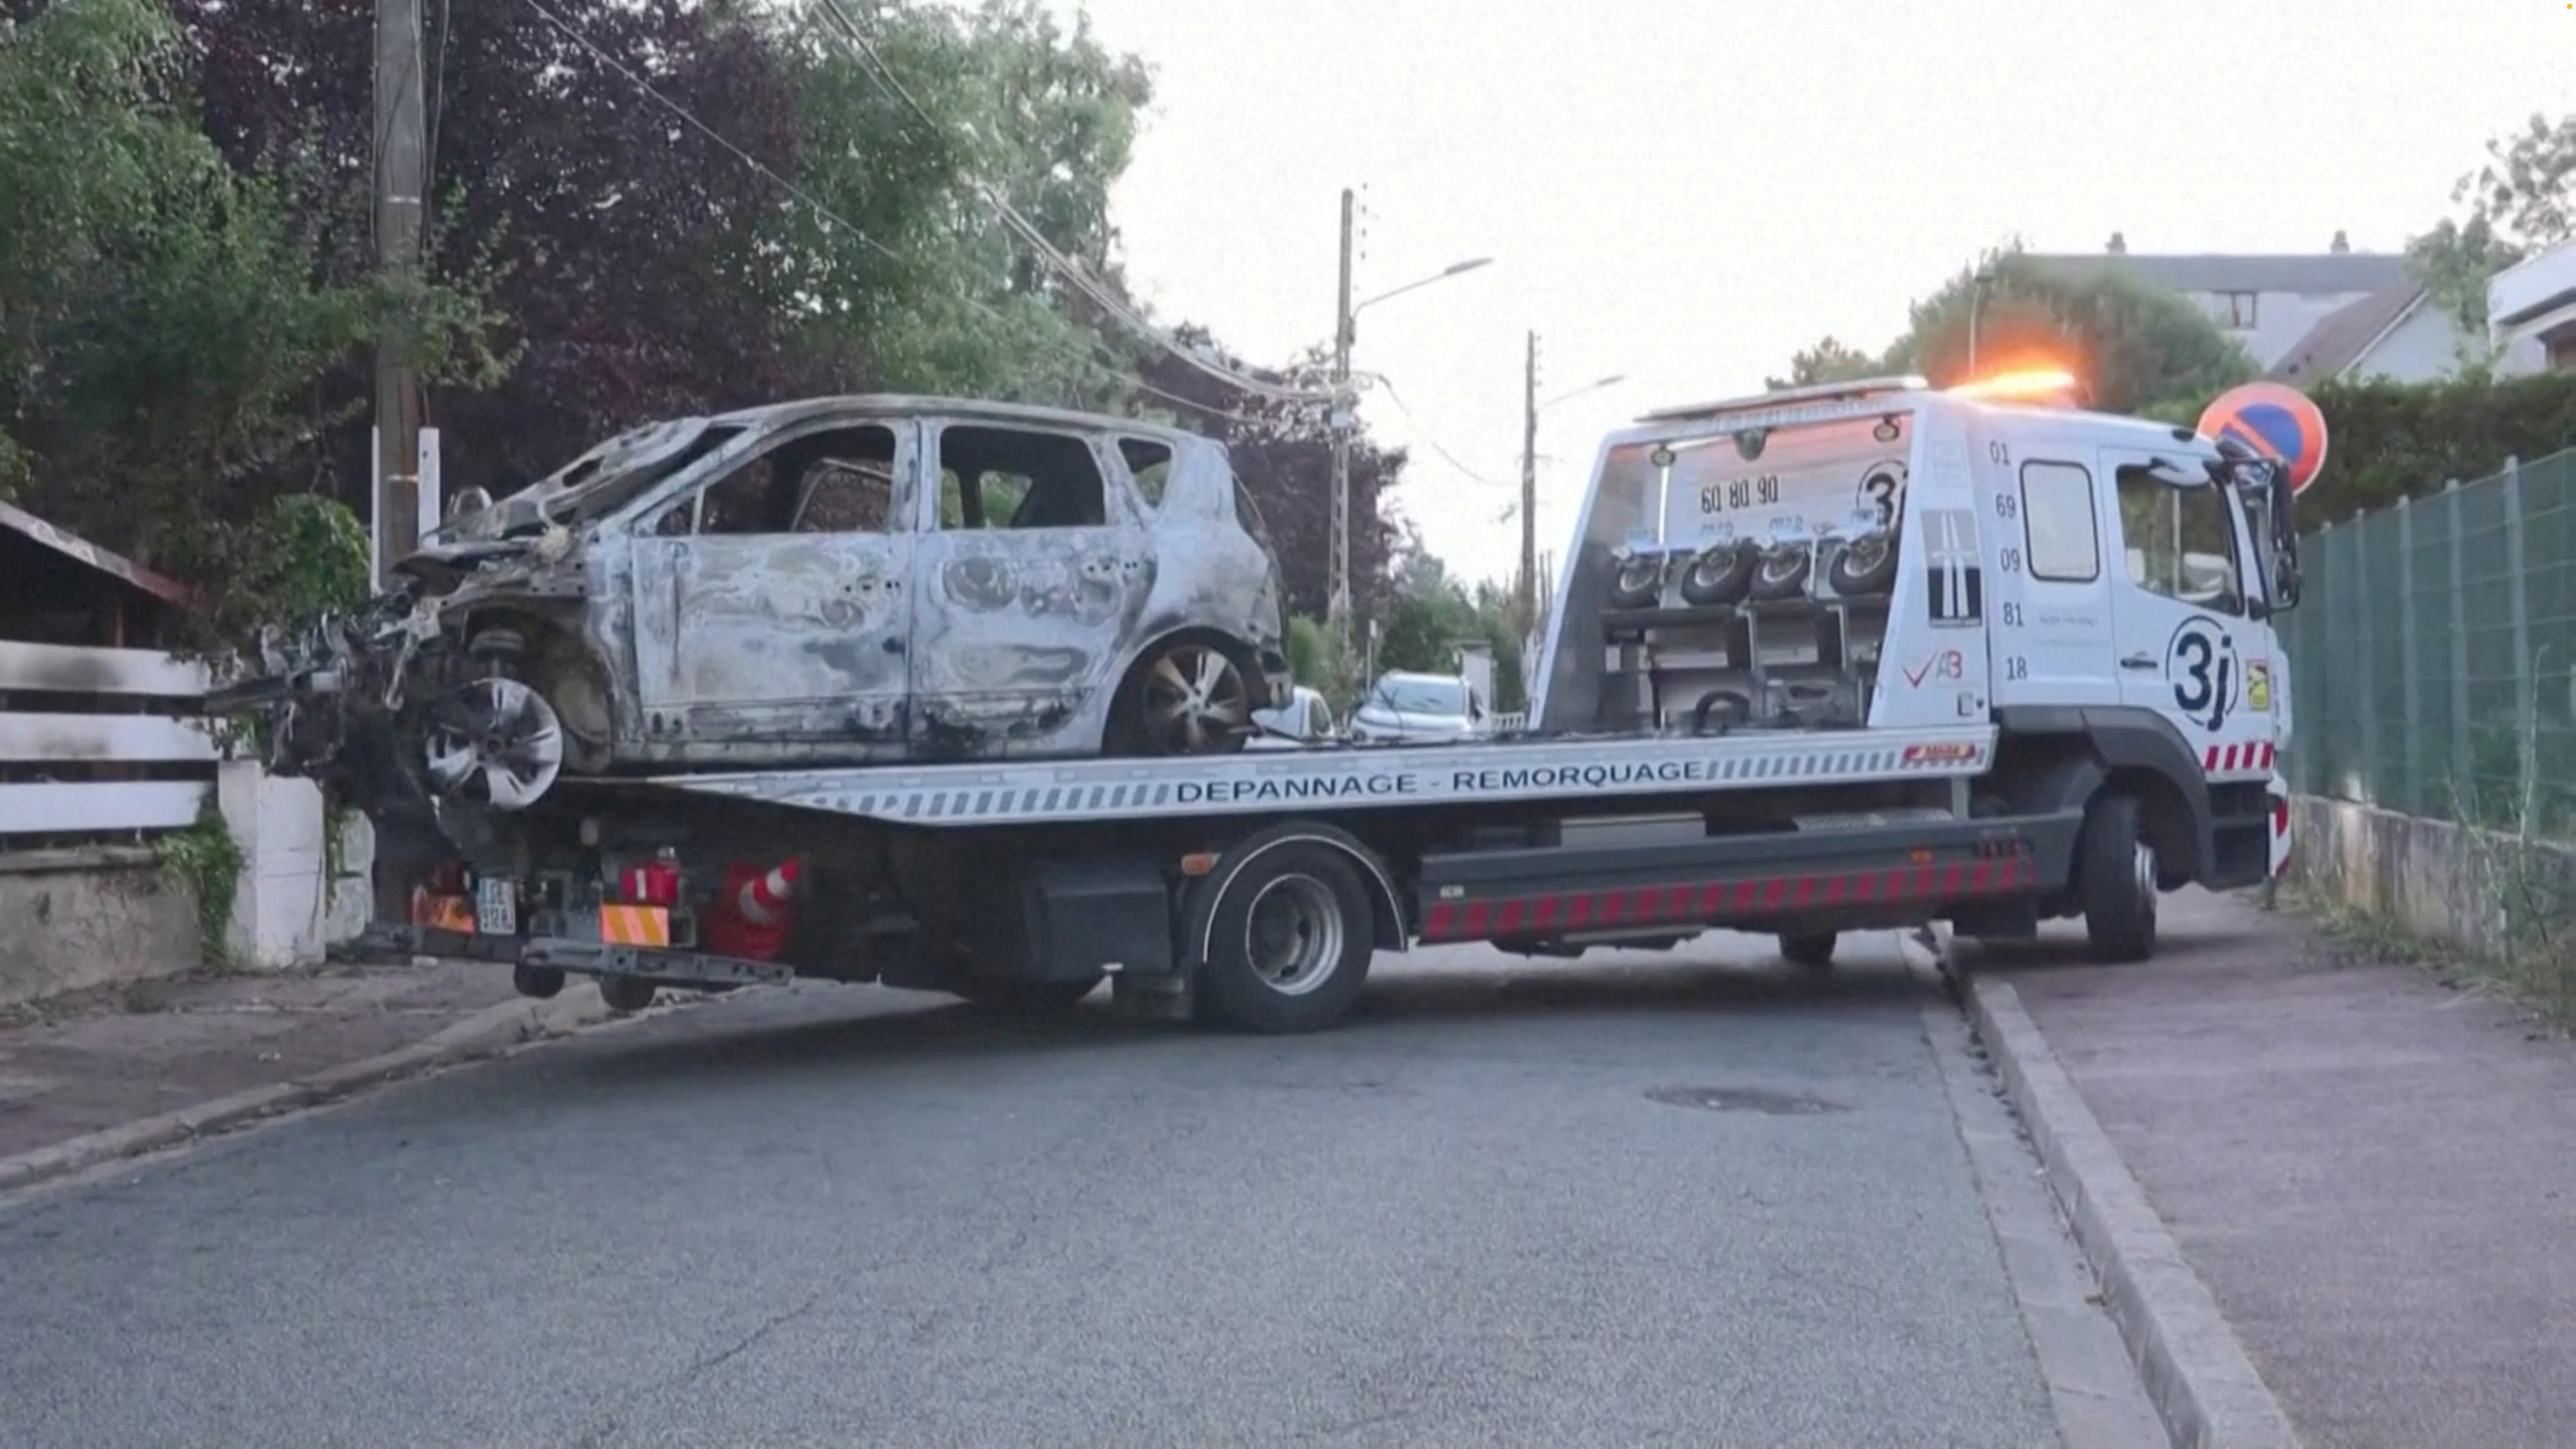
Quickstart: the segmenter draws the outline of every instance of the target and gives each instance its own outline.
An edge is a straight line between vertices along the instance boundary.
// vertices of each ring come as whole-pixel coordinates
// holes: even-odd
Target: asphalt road
[[[1885,934],[1854,940],[1831,977],[1796,973],[1738,945],[1507,972],[1482,951],[1384,959],[1357,1021],[1340,1031],[1282,1041],[1120,1023],[1095,1006],[1070,1023],[1005,1022],[937,998],[841,987],[743,995],[440,1077],[0,1208],[0,1444],[1342,1444],[2039,1445],[2060,1442],[2058,1415],[1996,1235],[2039,1241],[2055,1233],[2030,1185],[1982,1189],[1962,1134],[2010,1143],[2008,1127],[1962,1122],[1964,1043],[1937,991],[1905,971]]]

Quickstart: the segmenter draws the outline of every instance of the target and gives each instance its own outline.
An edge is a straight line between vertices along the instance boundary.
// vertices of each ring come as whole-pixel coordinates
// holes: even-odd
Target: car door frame
[[[718,454],[628,512],[636,699],[647,755],[681,761],[712,762],[823,756],[860,760],[901,758],[909,737],[909,664],[921,429],[909,416],[826,414],[766,433]],[[893,435],[892,494],[884,532],[702,534],[706,494],[745,466],[816,434],[881,426]],[[728,691],[691,679],[691,660],[702,652],[729,668],[745,656],[784,661],[777,689]],[[765,599],[790,605],[788,611],[746,609],[723,645],[706,637],[735,593],[715,585],[727,577],[766,588]],[[691,510],[691,532],[667,537],[654,530],[672,505],[685,501]],[[809,602],[818,606],[810,617],[794,607]]]
[[[927,413],[919,421],[913,645],[909,678],[915,750],[932,755],[1012,756],[1099,749],[1099,739],[1074,740],[1065,733],[1082,722],[1105,720],[1107,709],[1090,707],[1115,688],[1155,577],[1151,520],[1113,438],[1094,429],[1046,420],[991,418],[962,413]],[[1072,438],[1086,449],[1102,482],[1103,524],[1074,527],[946,529],[940,521],[943,440],[956,427]],[[1010,669],[1009,652],[1053,650],[1066,657],[1054,675],[1018,668],[1001,688],[968,688],[969,682]]]

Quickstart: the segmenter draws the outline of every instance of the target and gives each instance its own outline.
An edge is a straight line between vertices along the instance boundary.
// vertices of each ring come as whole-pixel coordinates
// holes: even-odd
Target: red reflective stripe
[[[1462,932],[1469,937],[1481,937],[1486,929],[1490,912],[1489,903],[1482,901],[1471,901],[1466,908]]]
[[[1499,913],[1498,928],[1501,932],[1510,933],[1520,925],[1527,909],[1527,903],[1519,898],[1504,902]]]
[[[1437,937],[1446,935],[1450,928],[1454,915],[1454,907],[1446,901],[1433,905],[1425,920],[1424,933],[1425,937]]]
[[[1566,914],[1566,923],[1569,927],[1580,926],[1588,922],[1592,914],[1593,898],[1583,894],[1569,896]]]
[[[1712,882],[1703,886],[1698,893],[1696,914],[1704,918],[1714,917],[1723,913],[1727,887],[1723,882]]]
[[[1695,893],[1693,887],[1686,885],[1677,885],[1668,889],[1665,915],[1678,917],[1691,915]]]
[[[1908,892],[1911,877],[1909,872],[1900,869],[1887,872],[1883,884],[1883,894],[1885,899],[1892,900],[1902,899]]]
[[[1838,875],[1829,878],[1826,883],[1825,899],[1828,904],[1841,903],[1851,882],[1849,877]]]
[[[1802,907],[1811,904],[1816,896],[1818,885],[1816,878],[1812,876],[1801,876],[1796,885],[1795,904]]]
[[[1957,864],[1951,864],[1942,872],[1940,890],[1943,895],[1954,895],[1960,891],[1964,875],[1964,867]]]
[[[1751,880],[1739,881],[1735,888],[1733,908],[1736,913],[1740,914],[1752,909],[1758,898],[1759,883]]]

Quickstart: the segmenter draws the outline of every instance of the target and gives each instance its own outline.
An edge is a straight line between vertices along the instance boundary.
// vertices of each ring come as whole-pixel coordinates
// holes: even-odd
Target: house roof
[[[2337,377],[2364,357],[2378,342],[2416,310],[2425,299],[2425,289],[2409,281],[2371,294],[2328,314],[2287,351],[2267,375],[2273,380],[2292,383],[2313,382]]]
[[[23,538],[51,552],[118,579],[143,592],[175,605],[186,603],[186,590],[179,583],[55,526],[12,505],[0,501],[0,530]]]
[[[2107,252],[2087,254],[2032,254],[2027,260],[2058,275],[2084,277],[2115,269],[2127,271],[2143,279],[2178,291],[2200,293],[2249,292],[2322,294],[2375,293],[2401,285],[2409,280],[2404,257],[2396,254],[2344,253],[2265,255],[2149,255]]]

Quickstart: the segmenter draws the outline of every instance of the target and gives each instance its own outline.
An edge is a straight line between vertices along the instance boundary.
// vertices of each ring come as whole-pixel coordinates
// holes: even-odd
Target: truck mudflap
[[[1418,883],[1421,939],[1428,944],[1489,940],[1558,941],[1716,928],[1777,929],[1805,923],[1898,924],[1942,918],[1951,909],[2054,894],[2066,886],[2083,818],[2080,810],[2000,820],[1938,821],[1648,844],[1465,851],[1426,855]]]

